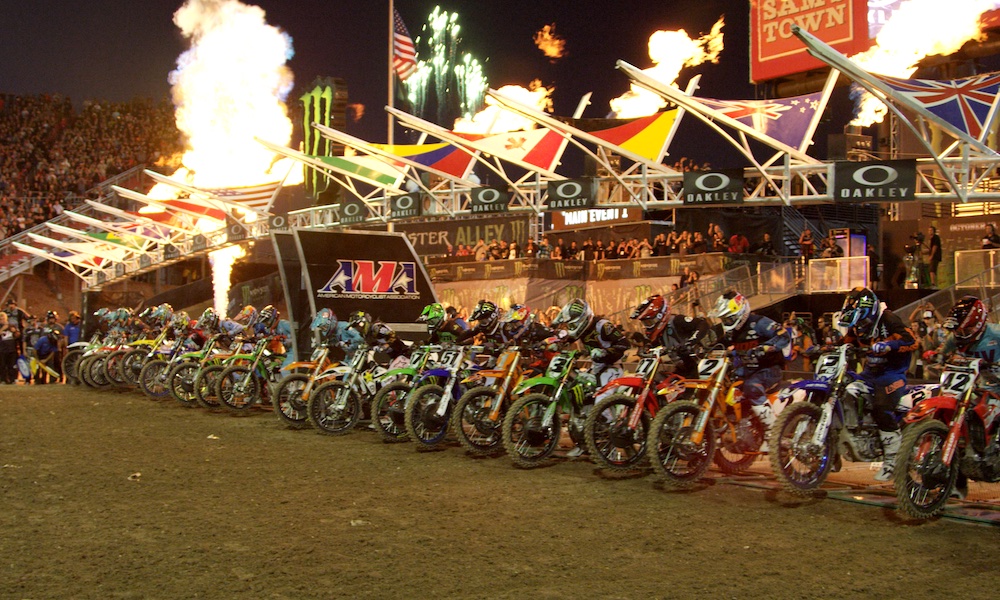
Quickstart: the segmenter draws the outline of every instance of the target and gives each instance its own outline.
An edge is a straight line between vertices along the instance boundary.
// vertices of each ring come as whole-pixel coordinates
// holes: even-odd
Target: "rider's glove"
[[[751,351],[752,356],[758,360],[764,358],[768,354],[774,351],[775,349],[773,346],[762,345],[755,348]]]
[[[937,352],[933,350],[926,350],[922,355],[922,360],[929,363],[934,362],[936,358]]]
[[[607,351],[601,348],[595,348],[591,350],[590,355],[591,360],[595,361],[599,361],[603,359],[603,358],[607,356]]]
[[[885,342],[877,342],[871,345],[871,352],[874,354],[886,354],[892,350],[891,346]]]

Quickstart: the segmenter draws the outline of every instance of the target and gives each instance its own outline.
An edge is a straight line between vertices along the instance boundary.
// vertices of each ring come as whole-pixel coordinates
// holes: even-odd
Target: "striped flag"
[[[995,109],[1000,88],[1000,73],[993,72],[960,79],[946,80],[903,79],[873,74],[897,94],[921,106],[933,115],[974,139],[981,139],[984,131]]]
[[[445,143],[430,143],[432,144],[409,145],[397,145],[371,144],[375,147],[424,166],[435,169],[456,178],[465,178],[471,169],[474,158],[451,144]]]
[[[415,46],[398,12],[393,8],[394,16],[393,59],[393,66],[400,80],[404,81],[408,78],[417,70]]]
[[[245,205],[249,208],[258,211],[267,211],[272,199],[283,184],[279,181],[255,186],[214,189],[204,189],[211,195],[228,202],[236,202]]]
[[[661,158],[668,137],[672,130],[679,111],[675,109],[636,119],[626,124],[603,130],[589,132],[591,136],[622,148],[651,161],[659,162]]]
[[[695,100],[710,108],[784,144],[793,148],[801,148],[805,136],[809,133],[811,125],[818,112],[824,105],[822,91],[812,94],[768,100],[720,100],[699,97]]]

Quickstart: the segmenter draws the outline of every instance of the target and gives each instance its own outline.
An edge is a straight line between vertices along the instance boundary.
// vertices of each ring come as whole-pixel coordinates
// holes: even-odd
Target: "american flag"
[[[412,75],[417,69],[415,46],[398,12],[393,8],[394,16],[393,66],[400,80],[404,81]]]
[[[793,148],[800,147],[822,102],[822,92],[800,96],[767,100],[717,100],[706,98],[695,98],[699,101],[722,114],[753,128],[757,131]]]
[[[274,182],[255,186],[214,189],[206,189],[206,193],[228,202],[236,202],[258,211],[268,211],[272,200],[281,186],[281,182]]]
[[[961,79],[947,80],[902,79],[885,76],[876,77],[899,95],[921,106],[927,111],[953,127],[975,139],[980,139],[1000,90],[1000,73],[989,73]]]

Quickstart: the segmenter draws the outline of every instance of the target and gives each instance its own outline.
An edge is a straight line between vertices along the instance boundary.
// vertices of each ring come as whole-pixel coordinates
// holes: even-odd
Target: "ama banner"
[[[354,310],[363,310],[388,323],[413,323],[426,305],[436,301],[435,293],[425,270],[408,239],[397,233],[331,231],[293,229],[313,312],[320,308],[329,307],[343,320]]]

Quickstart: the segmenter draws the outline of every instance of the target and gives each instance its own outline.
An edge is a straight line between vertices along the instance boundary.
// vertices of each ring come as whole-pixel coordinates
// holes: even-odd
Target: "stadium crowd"
[[[85,101],[78,110],[67,96],[55,95],[24,96],[0,94],[0,239],[13,235],[55,216],[79,203],[95,185],[117,174],[144,163],[151,164],[182,150],[182,141],[175,124],[173,106],[165,100],[156,103],[148,99],[138,99],[125,103]]]

